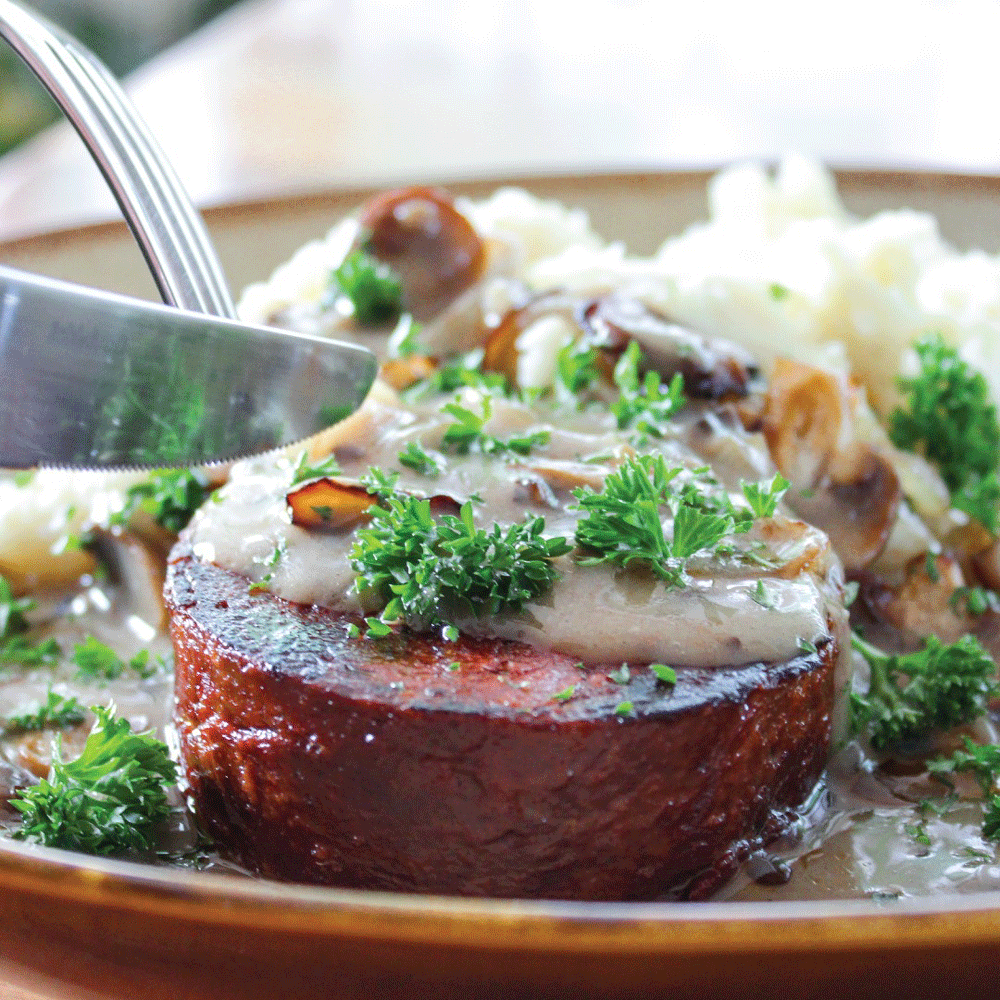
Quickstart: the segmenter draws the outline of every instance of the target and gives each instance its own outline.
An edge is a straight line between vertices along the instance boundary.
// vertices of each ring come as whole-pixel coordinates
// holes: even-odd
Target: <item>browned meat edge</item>
[[[634,667],[627,685],[608,679],[608,665],[577,666],[571,658],[513,642],[461,640],[454,643],[409,634],[381,640],[347,638],[347,619],[322,608],[296,605],[265,593],[249,594],[246,578],[196,560],[178,547],[165,585],[176,657],[177,727],[190,798],[204,826],[225,852],[256,873],[283,880],[390,890],[485,896],[598,900],[704,896],[726,878],[740,858],[772,836],[817,783],[828,755],[834,692],[835,640],[787,663],[679,671],[675,688],[658,683],[646,667]],[[572,686],[574,695],[563,702],[552,697]]]

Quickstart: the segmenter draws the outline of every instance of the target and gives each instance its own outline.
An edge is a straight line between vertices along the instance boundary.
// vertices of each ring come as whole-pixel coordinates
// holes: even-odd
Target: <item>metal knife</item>
[[[235,322],[45,278],[0,265],[0,468],[21,469],[45,466],[97,469],[184,466],[224,461],[294,443],[350,415],[366,397],[378,370],[374,354],[357,345]]]

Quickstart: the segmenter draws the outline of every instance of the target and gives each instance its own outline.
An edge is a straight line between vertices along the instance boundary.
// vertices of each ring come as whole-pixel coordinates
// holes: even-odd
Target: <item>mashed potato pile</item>
[[[676,320],[709,335],[732,338],[754,352],[764,365],[779,353],[852,374],[862,381],[876,410],[885,413],[897,402],[895,376],[912,364],[911,343],[923,334],[939,332],[988,377],[994,399],[1000,401],[1000,258],[978,251],[960,253],[942,238],[934,216],[910,210],[885,211],[865,220],[851,216],[838,197],[832,175],[815,162],[798,156],[786,158],[773,174],[759,164],[735,166],[718,174],[709,185],[710,217],[679,236],[668,237],[653,258],[631,258],[622,243],[608,243],[592,231],[584,211],[537,199],[522,190],[505,188],[483,202],[460,201],[459,206],[482,235],[515,248],[507,267],[537,290],[620,285],[623,280],[641,287],[641,298]],[[239,308],[245,320],[261,322],[291,304],[320,299],[327,286],[330,270],[341,261],[353,236],[349,221],[336,226],[325,240],[308,244],[266,283],[249,287]],[[559,338],[557,330],[539,335],[538,365]],[[544,380],[544,369],[529,384]]]

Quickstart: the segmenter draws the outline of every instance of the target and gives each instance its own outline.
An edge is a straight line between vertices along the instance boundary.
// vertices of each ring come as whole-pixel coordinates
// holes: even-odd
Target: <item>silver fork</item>
[[[235,310],[222,268],[201,218],[162,151],[109,70],[89,49],[55,26],[11,0],[0,0],[0,37],[7,41],[50,93],[87,146],[115,196],[149,266],[165,303],[193,311],[234,319]]]

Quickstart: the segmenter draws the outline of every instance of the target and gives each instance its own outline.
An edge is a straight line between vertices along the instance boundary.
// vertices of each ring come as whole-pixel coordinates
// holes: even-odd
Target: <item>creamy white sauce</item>
[[[517,614],[491,619],[463,616],[454,622],[465,634],[515,639],[591,662],[661,662],[676,666],[721,666],[786,661],[800,654],[804,642],[816,642],[830,635],[830,622],[842,619],[840,567],[824,535],[781,512],[768,522],[768,531],[733,537],[737,556],[691,560],[689,586],[674,588],[641,571],[581,564],[579,553],[556,560],[561,577],[550,590]],[[527,456],[453,455],[441,439],[454,418],[440,409],[453,397],[441,397],[419,406],[372,400],[328,442],[343,471],[336,481],[355,484],[371,465],[399,473],[399,488],[426,496],[443,495],[462,502],[478,494],[477,523],[511,525],[534,513],[545,518],[547,535],[571,538],[579,516],[570,488],[585,485],[600,491],[604,477],[632,452],[631,433],[618,430],[608,411],[578,412],[496,399],[484,430],[500,438],[541,431],[549,437]],[[187,532],[196,556],[244,575],[285,599],[358,613],[362,610],[349,560],[355,531],[327,534],[293,525],[286,497],[290,490],[291,462],[248,462],[235,468],[229,483],[200,511]],[[760,437],[727,427],[715,414],[692,412],[645,448],[688,470],[704,468],[708,451],[716,476],[740,504],[739,481],[774,475]],[[399,462],[399,452],[412,440],[445,456],[442,474],[428,478]],[[482,413],[483,396],[470,390],[461,395],[462,406]]]

